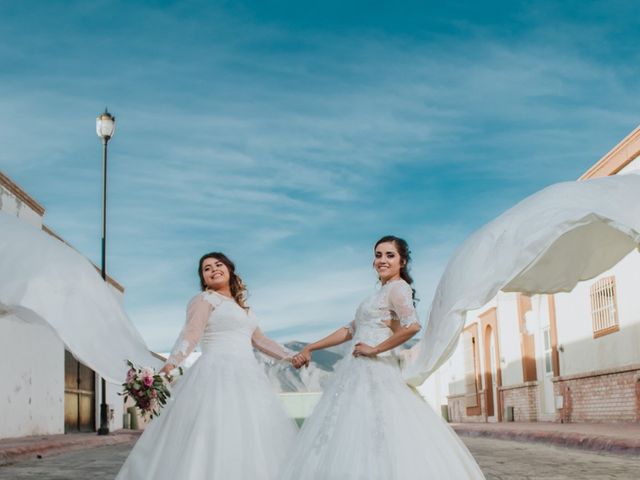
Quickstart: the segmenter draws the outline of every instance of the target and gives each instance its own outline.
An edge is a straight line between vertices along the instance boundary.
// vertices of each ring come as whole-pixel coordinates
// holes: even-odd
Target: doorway
[[[490,422],[497,422],[497,409],[495,403],[497,403],[498,395],[496,377],[497,379],[496,365],[495,338],[491,327],[487,325],[485,332],[485,374],[486,408],[487,420]]]
[[[65,421],[65,425],[64,429],[65,433],[82,432],[90,432],[95,431],[95,372],[88,367],[77,360],[73,356],[69,351],[65,350],[65,397],[64,401]]]
[[[498,422],[502,421],[502,400],[500,396],[500,388],[502,384],[501,370],[497,310],[494,306],[480,315],[482,327],[482,340],[484,380],[485,412],[487,422]]]

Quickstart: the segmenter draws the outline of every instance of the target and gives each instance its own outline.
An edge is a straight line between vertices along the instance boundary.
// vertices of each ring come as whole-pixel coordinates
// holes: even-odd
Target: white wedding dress
[[[484,478],[479,466],[455,433],[416,392],[403,382],[396,352],[387,351],[374,358],[347,356],[337,369],[331,382],[311,415],[305,422],[282,473],[277,477],[281,480],[358,480],[443,479],[459,480]],[[418,321],[411,295],[411,288],[403,279],[387,283],[359,306],[354,321],[347,327],[353,331],[353,342],[361,342],[374,346],[392,335],[388,322],[393,319],[406,326]]]
[[[202,354],[196,362],[178,381],[170,400],[157,418],[153,419],[133,449],[117,476],[117,480],[193,480],[208,479],[231,480],[276,480],[278,471],[291,450],[297,431],[294,421],[287,417],[264,372],[254,355],[251,345],[279,360],[290,353],[262,334],[253,315],[242,308],[233,300],[213,292],[202,292],[191,301],[188,308],[187,321],[168,361],[178,366],[200,341]]]

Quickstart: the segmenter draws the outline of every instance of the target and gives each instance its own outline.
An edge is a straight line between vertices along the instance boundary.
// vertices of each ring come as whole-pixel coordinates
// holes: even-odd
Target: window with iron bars
[[[596,338],[619,330],[617,301],[615,277],[611,276],[599,280],[591,286],[590,291],[591,309],[593,332],[593,337]]]

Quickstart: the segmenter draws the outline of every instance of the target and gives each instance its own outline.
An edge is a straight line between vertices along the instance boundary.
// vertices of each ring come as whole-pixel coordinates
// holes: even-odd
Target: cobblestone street
[[[640,476],[640,457],[615,455],[606,453],[597,453],[537,443],[520,442],[482,438],[461,437],[481,466],[487,478],[493,480],[520,480],[549,479],[558,480],[573,479],[578,480],[614,479],[637,480]]]
[[[118,472],[120,466],[126,458],[133,444],[125,444],[80,450],[49,456],[41,459],[25,461],[12,465],[0,466],[0,479],[5,480],[31,479],[52,480],[74,480],[78,479],[113,480]]]
[[[479,462],[488,480],[498,480],[551,479],[555,480],[570,479],[592,480],[599,479],[640,479],[640,457],[634,457],[595,453],[540,444],[481,438],[462,438]],[[95,480],[112,480],[129,452],[131,444],[76,451],[25,462],[0,468],[0,479],[7,480],[33,479],[44,480],[84,480],[88,478]]]

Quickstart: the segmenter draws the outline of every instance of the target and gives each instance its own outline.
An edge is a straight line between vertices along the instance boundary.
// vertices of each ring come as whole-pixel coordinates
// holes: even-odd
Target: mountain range
[[[274,389],[280,392],[315,392],[322,391],[331,374],[335,369],[337,365],[351,351],[352,345],[350,341],[343,344],[314,352],[312,361],[308,367],[297,370],[282,362],[277,362],[263,353],[256,351],[256,357],[262,365]],[[289,349],[299,353],[308,343],[297,341],[291,341],[284,345]],[[411,339],[400,347],[409,348],[416,344],[418,339]]]

